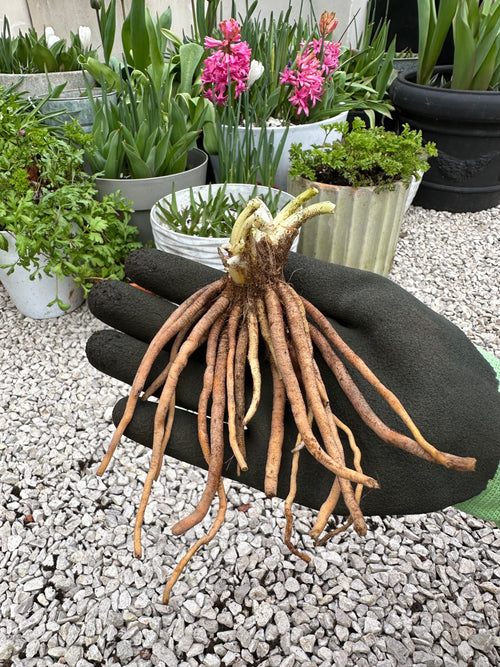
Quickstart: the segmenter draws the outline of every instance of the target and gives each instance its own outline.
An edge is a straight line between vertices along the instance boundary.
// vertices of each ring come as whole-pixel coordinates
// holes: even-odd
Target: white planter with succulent
[[[194,260],[211,267],[220,269],[222,265],[218,250],[223,245],[229,242],[229,237],[235,221],[250,199],[257,197],[264,201],[273,215],[294,198],[287,193],[274,188],[231,183],[233,184],[212,184],[187,189],[168,195],[156,203],[151,210],[151,227],[156,248],[174,254]],[[298,238],[291,249],[296,251]]]

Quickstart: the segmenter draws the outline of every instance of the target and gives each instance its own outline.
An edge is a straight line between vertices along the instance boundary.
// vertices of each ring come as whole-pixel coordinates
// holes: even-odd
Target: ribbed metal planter
[[[19,82],[18,91],[26,91],[31,97],[40,98],[47,96],[51,89],[64,83],[66,84],[65,89],[66,94],[70,91],[76,96],[85,93],[86,87],[86,78],[92,80],[90,76],[79,69],[75,71],[57,72],[26,74],[22,74],[0,73],[0,85],[6,88]]]
[[[335,213],[328,215],[322,215],[307,223],[301,229],[298,248],[299,253],[325,261],[351,267],[370,271],[387,276],[391,268],[394,256],[408,197],[408,188],[401,183],[397,183],[393,191],[376,192],[374,187],[353,188],[346,186],[327,185],[310,181],[301,177],[289,180],[288,191],[295,196],[312,185],[318,189],[320,193],[310,201],[330,201],[336,205]]]

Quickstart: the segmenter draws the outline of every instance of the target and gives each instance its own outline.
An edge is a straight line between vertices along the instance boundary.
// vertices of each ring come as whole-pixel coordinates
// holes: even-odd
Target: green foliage
[[[431,83],[434,69],[442,50],[445,39],[451,26],[453,25],[454,58],[451,82],[443,82],[454,89],[465,90],[498,90],[500,86],[500,2],[496,0],[441,0],[437,11],[434,0],[418,0],[419,32],[419,59],[417,82],[425,85]]]
[[[116,0],[111,0],[107,8],[102,2],[91,2],[92,9],[95,9],[103,50],[104,60],[107,65],[109,63],[114,43],[116,30]]]
[[[69,47],[64,39],[59,40],[49,47],[45,35],[39,36],[33,28],[24,33],[20,32],[18,36],[12,37],[10,26],[6,15],[4,16],[3,29],[0,38],[0,72],[19,74],[65,71],[73,71],[82,69],[78,58],[95,55],[95,51],[83,47],[79,35],[71,33]]]
[[[143,1],[133,0],[130,12],[126,17],[122,33],[123,61],[110,58],[108,65],[93,58],[82,59],[83,67],[102,84],[103,100],[90,99],[94,110],[93,143],[86,146],[85,156],[94,174],[100,174],[107,178],[142,178],[167,175],[183,171],[186,167],[187,155],[205,125],[213,121],[213,106],[202,95],[200,76],[203,48],[195,43],[184,44],[170,31],[171,15],[169,10],[153,20]],[[117,100],[112,100],[108,93],[113,90],[118,92]],[[104,4],[100,10],[101,27],[103,12],[109,12],[111,5],[105,11]],[[143,25],[142,35],[137,32],[137,25]],[[168,40],[172,45],[165,58]]]
[[[85,172],[83,166],[83,150],[75,145],[75,140],[84,144],[87,137],[76,121],[62,128],[46,125],[39,109],[44,100],[35,107],[24,97],[0,88],[0,229],[14,236],[19,257],[17,264],[32,271],[33,278],[42,270],[47,274],[61,277],[71,275],[87,292],[94,281],[110,278],[119,279],[124,278],[123,263],[127,255],[142,244],[135,241],[137,229],[128,224],[130,205],[116,193],[97,201],[94,178]],[[0,245],[6,250],[6,240],[1,236]],[[48,263],[40,269],[40,260]],[[9,265],[13,271],[16,265]]]
[[[210,185],[208,189],[208,196],[199,194],[197,197],[191,188],[190,193],[190,204],[186,207],[179,209],[174,188],[169,203],[158,204],[159,218],[174,231],[180,233],[192,236],[220,238],[225,238],[230,236],[235,221],[248,202],[248,197],[236,196],[232,193],[226,193],[227,182],[213,194]],[[273,216],[278,213],[278,201],[282,192],[274,192],[271,188],[264,194],[257,193],[257,185],[250,198],[257,196],[266,204]]]
[[[373,126],[375,112],[390,117],[393,107],[388,94],[390,84],[395,76],[393,65],[396,48],[396,37],[389,44],[389,22],[385,21],[381,22],[375,27],[374,14],[368,11],[362,35],[359,39],[355,49],[343,49],[339,61],[339,69],[338,78],[336,82],[338,103],[342,102],[347,105],[348,109],[364,110],[370,119]]]
[[[253,126],[264,126],[270,117],[297,124],[323,121],[350,109],[368,110],[372,116],[375,111],[388,116],[393,108],[387,93],[393,70],[392,64],[395,44],[387,45],[388,26],[381,26],[376,31],[368,20],[364,33],[356,49],[341,47],[338,69],[334,73],[321,101],[311,108],[309,118],[303,114],[297,115],[296,109],[289,103],[290,88],[280,83],[280,73],[294,61],[303,44],[321,37],[312,4],[306,0],[302,0],[298,20],[291,19],[292,3],[277,15],[272,11],[266,19],[257,11],[258,1],[251,2],[247,0],[244,13],[237,15],[234,5],[232,15],[241,25],[241,39],[247,41],[252,51],[252,58],[264,64],[265,72],[250,88],[241,95],[242,107],[246,112]],[[204,18],[200,13],[204,3],[198,0],[194,8],[194,37],[201,45],[206,34],[220,39],[220,34],[212,19],[206,19],[210,11],[213,16],[219,4],[219,0],[209,3]],[[207,34],[208,26],[212,26],[212,31]]]
[[[234,109],[231,105],[225,105],[218,114],[214,114],[214,124],[212,128],[206,128],[204,135],[204,145],[209,153],[218,154],[218,181],[232,183],[259,183],[270,188],[274,183],[278,164],[281,158],[288,133],[288,128],[285,129],[279,142],[275,145],[273,133],[264,131],[256,132],[252,123],[250,109],[244,105],[241,96],[237,101]],[[209,146],[208,141],[211,137],[214,131],[213,145]],[[244,123],[244,132],[240,134],[240,122]]]
[[[193,18],[192,33],[193,39],[202,45],[206,36],[211,36],[216,26],[217,18],[217,11],[220,4],[220,0],[191,0],[191,6]]]
[[[411,130],[406,124],[402,133],[398,135],[379,126],[367,128],[361,118],[355,118],[350,129],[348,122],[325,125],[325,139],[323,145],[317,145],[310,149],[303,150],[300,144],[293,144],[290,153],[290,177],[302,176],[312,181],[328,184],[347,185],[354,187],[375,186],[379,189],[393,189],[395,182],[401,181],[408,186],[412,178],[424,172],[429,168],[428,157],[437,155],[437,151],[432,141],[423,145],[421,131]],[[341,139],[328,142],[328,134],[334,130],[341,131]]]

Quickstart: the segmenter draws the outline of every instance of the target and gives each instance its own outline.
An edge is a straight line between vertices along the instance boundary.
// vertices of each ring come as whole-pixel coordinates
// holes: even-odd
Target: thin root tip
[[[445,458],[445,467],[459,471],[470,472],[475,470],[476,468],[477,459],[472,457],[461,457],[448,454]]]

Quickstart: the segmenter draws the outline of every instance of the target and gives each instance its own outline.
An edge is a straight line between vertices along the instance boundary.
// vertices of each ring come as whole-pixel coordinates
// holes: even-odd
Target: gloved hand
[[[366,426],[345,397],[332,373],[318,360],[334,413],[352,429],[361,450],[363,472],[377,479],[381,489],[364,489],[360,507],[365,515],[397,515],[430,512],[478,496],[495,475],[500,457],[500,396],[494,370],[462,332],[390,280],[371,273],[318,261],[291,253],[284,275],[297,291],[312,302],[329,318],[339,333],[387,387],[397,395],[427,440],[442,451],[478,459],[475,472],[458,472],[421,459],[383,442]],[[89,308],[94,315],[112,327],[93,334],[86,345],[89,362],[103,372],[130,385],[149,341],[177,304],[204,285],[220,277],[219,271],[154,249],[140,249],[127,259],[126,272],[131,281],[154,294],[125,283],[112,281],[95,284],[88,298]],[[248,470],[239,474],[231,450],[227,446],[223,474],[262,491],[271,417],[272,387],[270,370],[263,361],[262,395],[258,411],[247,427],[246,440]],[[318,510],[330,491],[333,476],[303,449],[300,460],[295,502]],[[166,454],[204,469],[206,465],[198,442],[196,416],[184,410],[177,410]],[[177,406],[196,411],[204,367],[204,350],[200,348],[183,372],[176,393]],[[132,439],[151,448],[155,403],[139,402],[133,419],[125,433]],[[392,428],[407,433],[403,424],[379,395],[353,370],[351,374],[378,416]],[[292,416],[287,413],[278,495],[285,498],[289,489],[291,454],[297,434]],[[152,369],[151,380],[169,360],[167,350]],[[125,398],[116,405],[112,419],[118,424],[125,405]],[[335,513],[348,513],[341,499]],[[114,457],[119,460],[119,447]]]

